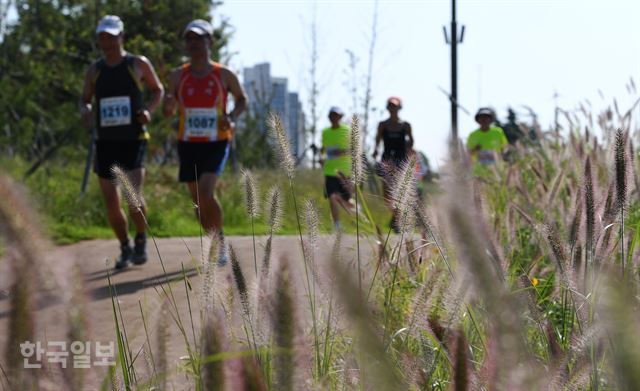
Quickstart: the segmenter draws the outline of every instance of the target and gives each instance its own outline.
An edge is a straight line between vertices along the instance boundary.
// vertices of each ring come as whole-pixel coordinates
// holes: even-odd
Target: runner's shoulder
[[[215,62],[213,64],[220,69],[220,73],[221,77],[225,79],[228,77],[236,77],[237,79],[237,74],[231,69],[227,66],[223,64]]]
[[[146,64],[147,65],[152,66],[152,64],[151,62],[146,56],[142,55],[137,55],[129,53],[129,54],[132,58],[133,56],[134,64],[138,66],[142,64]]]

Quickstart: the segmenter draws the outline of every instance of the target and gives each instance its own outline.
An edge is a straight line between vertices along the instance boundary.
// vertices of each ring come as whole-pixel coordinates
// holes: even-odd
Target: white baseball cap
[[[112,15],[105,15],[100,21],[96,29],[96,34],[103,32],[116,36],[120,34],[124,31],[124,25],[122,21],[118,16]]]
[[[189,32],[193,32],[199,35],[206,35],[213,36],[213,27],[208,21],[201,19],[197,19],[192,21],[186,26],[184,30],[183,35],[184,37]]]
[[[344,114],[343,110],[340,107],[336,106],[332,106],[329,111],[329,114],[333,113],[337,114],[341,116],[345,115]]]

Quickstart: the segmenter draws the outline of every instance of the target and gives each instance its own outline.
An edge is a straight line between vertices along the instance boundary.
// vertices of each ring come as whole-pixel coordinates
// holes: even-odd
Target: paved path
[[[207,251],[209,241],[198,238],[168,238],[156,240],[166,271],[165,275],[153,243],[149,241],[149,262],[142,266],[134,266],[124,271],[111,275],[111,281],[117,293],[128,338],[135,355],[145,341],[145,336],[140,309],[142,305],[149,328],[155,332],[160,316],[169,316],[160,310],[166,288],[165,278],[172,280],[172,292],[179,307],[180,315],[192,340],[186,291],[183,276],[183,268],[191,286],[189,297],[194,313],[198,313],[202,279],[198,273],[203,248]],[[36,339],[42,342],[45,349],[50,341],[67,341],[67,323],[69,307],[64,298],[71,290],[73,264],[79,265],[86,294],[84,307],[87,314],[90,341],[115,342],[115,327],[111,296],[107,279],[107,270],[111,270],[118,249],[115,240],[91,240],[68,246],[53,247],[44,253],[44,273],[57,287],[51,299],[38,303],[36,314]],[[285,257],[291,262],[293,281],[303,281],[302,258],[298,236],[279,236],[274,239],[272,261]],[[0,334],[0,352],[5,352],[9,314],[11,277],[6,259],[0,259],[0,330],[6,330]],[[249,286],[253,285],[254,277],[253,246],[251,237],[230,237],[229,241],[236,251]],[[173,321],[168,319],[168,366],[174,369],[180,362],[180,357],[186,355],[184,339]],[[320,265],[325,264],[331,251],[333,237],[321,237],[316,254]],[[216,289],[228,291],[231,278],[231,266],[218,269]],[[355,259],[355,237],[344,237],[342,247],[342,256],[346,263]],[[106,373],[104,368],[87,370],[88,384],[86,389],[96,389]],[[372,243],[368,240],[361,240],[361,260],[371,259]],[[181,375],[171,377],[176,389],[189,389]],[[261,261],[266,238],[260,236],[257,240],[258,266]],[[144,368],[142,354],[137,361],[140,368]],[[198,315],[194,320],[195,331],[199,329]],[[152,335],[152,346],[155,341]]]

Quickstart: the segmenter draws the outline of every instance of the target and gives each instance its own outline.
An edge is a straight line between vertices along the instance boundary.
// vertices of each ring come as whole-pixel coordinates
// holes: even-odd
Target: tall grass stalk
[[[276,278],[274,301],[273,319],[274,341],[276,348],[281,352],[276,356],[275,371],[275,383],[274,388],[280,390],[289,391],[294,389],[294,372],[295,368],[294,359],[294,342],[296,322],[294,304],[290,273],[287,259],[284,258],[280,260],[280,266]]]
[[[359,222],[360,218],[358,189],[364,178],[363,163],[363,152],[362,139],[360,131],[359,120],[357,115],[353,115],[351,122],[350,137],[351,174],[351,182],[354,189],[356,216],[356,235],[357,265],[359,294],[362,294],[362,275],[361,266],[360,243],[360,235]]]
[[[246,210],[251,222],[251,227],[253,247],[255,273],[256,279],[258,275],[257,256],[255,234],[255,220],[259,215],[259,204],[258,202],[259,198],[258,190],[254,176],[250,171],[244,170],[242,172],[245,188],[245,196]]]
[[[626,147],[626,137],[621,128],[616,131],[615,142],[615,156],[616,190],[616,198],[617,208],[620,214],[620,221],[619,236],[622,277],[624,280],[626,271],[625,262],[624,233],[625,221],[624,222],[627,193],[627,171],[628,159]]]
[[[123,189],[130,207],[135,209],[142,215],[158,256],[162,269],[165,283],[159,285],[164,295],[172,305],[174,313],[168,311],[179,329],[182,336],[185,342],[189,356],[189,362],[194,373],[199,375],[199,368],[197,364],[197,356],[193,346],[189,340],[186,329],[181,319],[177,301],[175,298],[168,274],[154,234],[142,210],[142,199],[131,184],[127,175],[119,166],[115,165],[110,168],[115,177],[116,181]],[[218,236],[215,232],[211,235]]]
[[[416,161],[414,156],[412,156],[403,163],[396,177],[392,191],[393,209],[399,213],[399,219],[396,219],[396,224],[399,224],[400,230],[400,240],[395,261],[393,265],[393,274],[388,296],[385,315],[384,326],[384,341],[389,332],[388,327],[389,315],[392,308],[392,304],[400,261],[401,248],[406,234],[413,230],[413,224],[414,220],[413,215],[416,191],[415,184],[415,177],[414,173]]]
[[[308,259],[306,254],[301,225],[300,220],[300,214],[297,204],[297,200],[293,185],[295,166],[287,136],[281,121],[277,114],[272,113],[269,117],[268,123],[274,143],[281,167],[286,173],[293,202],[300,245],[303,257],[303,261]],[[309,269],[307,263],[303,262],[306,281],[306,288],[312,320],[313,333],[314,339],[314,347],[317,352],[319,349],[319,338],[317,324],[316,299],[312,287],[313,282],[309,275]],[[317,379],[317,371],[315,375]]]

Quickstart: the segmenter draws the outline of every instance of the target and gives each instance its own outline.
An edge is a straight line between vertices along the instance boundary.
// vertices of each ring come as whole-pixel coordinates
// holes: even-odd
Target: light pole
[[[445,38],[445,42],[451,46],[451,91],[450,95],[451,109],[451,123],[452,141],[455,142],[458,137],[458,127],[457,108],[458,104],[457,93],[457,45],[463,42],[465,27],[463,24],[460,32],[460,36],[458,37],[457,23],[456,18],[456,0],[451,0],[452,18],[450,26],[451,34],[451,39],[449,39],[445,25],[443,27]]]

